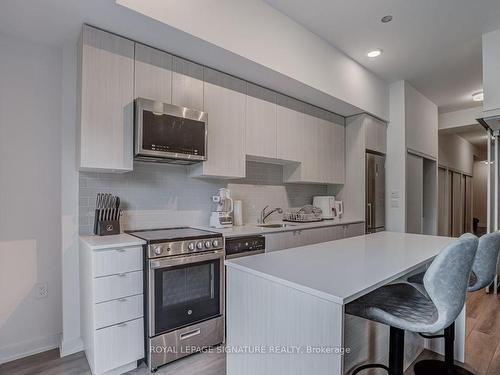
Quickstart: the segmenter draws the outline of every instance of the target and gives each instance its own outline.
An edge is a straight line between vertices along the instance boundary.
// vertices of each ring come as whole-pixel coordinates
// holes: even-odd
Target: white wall
[[[407,152],[410,149],[423,156],[438,159],[438,117],[437,106],[405,81],[399,81],[390,85],[390,119],[387,130],[386,181],[386,230],[402,232],[406,231],[406,214],[407,186],[406,182],[407,172],[406,168]],[[436,194],[431,191],[431,187],[426,185],[427,196],[423,198],[425,207],[429,199],[434,202],[437,192],[437,168],[434,168],[434,172],[428,171],[436,174],[436,178],[429,179],[435,186]],[[433,217],[431,223],[435,224]]]
[[[390,121],[387,128],[386,180],[386,229],[390,231],[405,232],[406,212],[406,144],[405,111],[405,81],[399,81],[390,85]]]
[[[473,175],[474,147],[471,143],[458,135],[454,134],[445,135],[441,134],[439,136],[439,165],[445,166],[468,175]]]
[[[62,356],[82,350],[83,343],[80,337],[80,311],[79,288],[79,263],[78,244],[79,222],[78,218],[79,212],[79,202],[78,191],[79,177],[76,167],[75,143],[76,139],[76,92],[77,70],[77,43],[69,42],[63,46],[62,55],[62,81],[61,142],[61,219],[62,268],[61,272],[62,284],[62,323],[63,331],[61,339],[60,351]]]
[[[60,134],[61,110],[61,83],[62,71],[60,50],[27,42],[0,34],[0,136],[0,347],[0,363],[18,357],[58,346],[61,329],[61,209],[60,193],[61,172]],[[35,283],[48,282],[48,298],[35,299]]]
[[[388,120],[388,85],[382,80],[319,37],[291,19],[260,0],[185,0],[181,3],[173,0],[165,1],[117,0],[117,3],[232,52],[343,101],[353,105],[384,120]]]

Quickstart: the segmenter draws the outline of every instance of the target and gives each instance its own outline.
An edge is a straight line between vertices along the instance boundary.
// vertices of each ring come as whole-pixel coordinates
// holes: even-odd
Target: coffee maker
[[[232,216],[233,208],[233,201],[230,195],[230,191],[225,188],[220,188],[217,195],[212,196],[212,202],[216,204],[215,212],[213,210],[210,217],[210,227],[217,228],[228,228],[233,226],[233,220]]]

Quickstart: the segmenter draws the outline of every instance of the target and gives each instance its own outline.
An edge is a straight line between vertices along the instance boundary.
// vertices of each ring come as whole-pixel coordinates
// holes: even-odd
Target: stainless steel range
[[[155,371],[160,366],[188,355],[195,351],[224,342],[224,263],[223,236],[218,233],[185,227],[129,232],[147,242],[144,246],[145,262],[145,277],[146,359],[150,370]]]

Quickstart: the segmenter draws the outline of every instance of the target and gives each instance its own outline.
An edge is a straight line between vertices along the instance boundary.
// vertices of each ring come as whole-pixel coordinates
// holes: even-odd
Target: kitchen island
[[[372,234],[226,261],[227,269],[227,375],[264,374],[342,374],[353,367],[346,363],[344,352],[349,344],[357,353],[350,354],[350,362],[362,362],[368,360],[370,352],[360,348],[369,344],[370,329],[361,330],[361,337],[355,340],[347,337],[351,333],[346,329],[348,317],[344,315],[344,305],[377,288],[423,268],[444,248],[455,240],[454,238],[387,232]],[[464,312],[457,322],[457,359],[463,360],[465,323]],[[414,351],[407,355],[407,362],[412,361],[424,345],[417,346],[410,338],[408,348]],[[379,338],[372,338],[380,349],[387,350],[389,344]],[[367,357],[357,356],[358,352],[367,352]],[[363,320],[364,325],[372,324]]]

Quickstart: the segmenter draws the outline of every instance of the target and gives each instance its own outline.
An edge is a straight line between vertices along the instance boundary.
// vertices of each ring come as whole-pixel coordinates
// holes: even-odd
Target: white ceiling
[[[471,94],[482,89],[481,38],[482,33],[500,28],[500,0],[379,0],[375,1],[357,0],[264,0],[269,4],[305,26],[390,83],[404,78],[440,107],[441,113],[477,105],[471,101]],[[385,52],[378,59],[369,59],[365,54],[372,48],[380,48]],[[379,19],[388,14],[394,15],[393,22],[382,24]]]
[[[348,0],[264,0],[319,35],[388,82],[405,79],[438,105],[441,112],[474,106],[470,94],[482,88],[481,57],[481,33],[500,28],[500,0]],[[113,0],[48,0],[40,1],[0,0],[0,32],[16,35],[44,43],[59,44],[68,40],[75,40],[83,22],[88,22],[130,37],[146,41],[160,39],[163,29],[159,25],[115,4]],[[366,52],[373,47],[385,50],[382,56],[372,60],[366,57]],[[379,18],[390,13],[395,17],[390,24],[382,24]],[[183,44],[179,42],[177,53],[182,55]],[[203,57],[208,51],[199,51]]]

